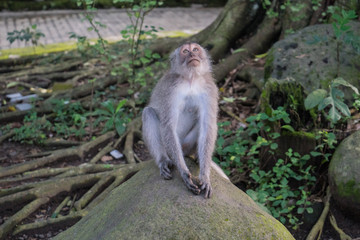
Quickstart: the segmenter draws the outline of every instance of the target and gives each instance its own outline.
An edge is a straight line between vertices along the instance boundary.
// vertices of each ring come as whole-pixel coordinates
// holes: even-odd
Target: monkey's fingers
[[[184,179],[185,184],[189,190],[193,192],[193,193],[197,195],[200,194],[201,191],[198,186],[194,183],[192,179],[192,175],[189,173],[190,174],[185,174],[185,176],[183,176],[183,181]]]
[[[160,169],[160,175],[164,177],[163,178],[166,180],[168,180],[172,179],[172,176],[171,171],[168,166],[167,164],[162,164],[161,168]]]
[[[201,186],[201,190],[204,191],[205,191],[204,196],[206,198],[210,198],[212,195],[212,188],[210,183],[203,183]]]

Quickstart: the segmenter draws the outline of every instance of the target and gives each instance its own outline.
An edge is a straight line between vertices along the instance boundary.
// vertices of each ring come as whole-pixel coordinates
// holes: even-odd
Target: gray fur
[[[187,187],[197,195],[203,190],[206,198],[210,197],[212,193],[210,178],[210,170],[212,163],[212,155],[215,144],[217,132],[218,94],[218,90],[212,76],[210,60],[206,51],[196,43],[186,43],[175,50],[171,57],[171,69],[159,81],[155,87],[152,94],[149,105],[144,109],[142,117],[143,123],[143,134],[144,140],[150,152],[160,169],[160,173],[166,180],[171,178],[171,166],[175,165],[179,171]],[[196,153],[199,160],[200,172],[198,181],[192,176],[184,160],[184,156],[192,153]],[[198,46],[200,50],[193,53],[189,53],[188,57],[184,52],[180,58],[180,50],[184,48],[192,49]],[[200,59],[200,64],[194,68],[188,65],[193,55]]]

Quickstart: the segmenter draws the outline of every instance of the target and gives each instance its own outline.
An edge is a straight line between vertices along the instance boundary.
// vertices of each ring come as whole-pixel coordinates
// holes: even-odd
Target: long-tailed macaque
[[[149,105],[145,108],[142,115],[144,140],[152,156],[155,160],[160,169],[160,174],[166,179],[172,179],[171,168],[174,164],[179,171],[184,182],[189,190],[196,194],[204,190],[205,198],[209,198],[212,194],[212,189],[210,181],[210,172],[211,166],[217,165],[211,161],[212,155],[216,139],[217,131],[218,91],[212,76],[211,62],[206,50],[196,43],[185,43],[174,51],[170,57],[171,63],[171,68],[159,81],[155,87],[152,94]],[[184,160],[184,156],[188,155],[196,153],[199,160],[200,172],[198,179],[194,178],[190,172]]]

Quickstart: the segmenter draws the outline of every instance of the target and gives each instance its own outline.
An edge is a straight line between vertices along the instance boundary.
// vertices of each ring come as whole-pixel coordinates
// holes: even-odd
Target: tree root
[[[66,72],[66,70],[76,67],[83,64],[83,60],[75,60],[77,61],[73,61],[65,62],[49,66],[49,65],[37,67],[19,71],[2,74],[3,79],[9,79],[16,78],[24,76],[27,76],[39,74],[45,74],[57,72]]]
[[[214,71],[216,80],[221,81],[230,71],[234,69],[245,59],[251,57],[256,54],[259,54],[268,49],[281,31],[281,25],[277,19],[273,18],[274,19],[265,19],[256,34],[249,39],[241,48],[246,50],[238,53],[233,54],[228,57],[223,61],[215,66]]]
[[[60,216],[57,218],[52,218],[45,220],[17,226],[13,232],[12,234],[13,236],[15,235],[24,233],[29,231],[34,230],[40,229],[46,227],[50,227],[54,225],[71,225],[75,223],[81,219],[81,218],[87,214],[87,211],[83,210],[83,211],[70,214],[66,216]]]
[[[331,224],[338,233],[340,235],[340,239],[343,240],[352,240],[352,238],[348,235],[341,229],[338,226],[336,222],[336,220],[334,216],[330,213],[329,217],[330,221]]]
[[[19,223],[28,216],[32,213],[36,211],[40,206],[48,202],[50,198],[46,197],[42,197],[44,198],[39,198],[35,200],[28,204],[18,212],[11,217],[7,220],[6,219],[5,223],[0,226],[0,239],[1,239],[5,238],[8,233]]]
[[[96,147],[101,144],[108,141],[115,136],[115,132],[111,131],[97,138],[93,141],[84,144],[76,148],[71,148],[56,150],[48,156],[37,159],[19,164],[18,164],[0,169],[0,178],[17,174],[22,173],[26,171],[35,169],[54,162],[60,159],[73,158],[85,159],[84,158],[88,152]]]
[[[136,130],[140,129],[142,123],[140,118],[136,118],[130,123],[128,127],[129,131],[126,138],[124,149],[124,154],[126,157],[128,163],[135,163],[134,153],[133,151],[134,135]]]
[[[47,226],[71,221],[76,222],[88,213],[88,211],[104,199],[108,194],[112,190],[126,180],[135,173],[153,162],[148,161],[143,163],[126,165],[120,168],[116,168],[107,172],[93,173],[75,176],[51,179],[46,181],[29,184],[26,189],[24,186],[16,192],[5,195],[0,195],[0,209],[8,209],[19,204],[29,203],[19,211],[6,220],[0,227],[0,239],[2,239],[11,233],[15,235],[26,231],[38,229]],[[81,198],[74,203],[74,209],[71,210],[69,215],[64,217],[58,214],[71,198],[67,196],[53,213],[51,219],[36,222],[29,224],[21,225],[21,221],[37,210],[40,206],[45,204],[61,193],[69,193],[78,189],[91,187]]]
[[[12,129],[11,131],[6,134],[5,134],[2,136],[0,136],[0,144],[7,139],[10,138],[15,135],[15,133]]]
[[[329,211],[330,205],[330,201],[331,195],[329,186],[328,186],[326,191],[326,195],[324,199],[325,205],[321,215],[316,223],[312,228],[306,239],[307,240],[311,240],[320,239],[325,221]]]
[[[94,164],[98,162],[101,158],[103,156],[108,153],[114,149],[118,147],[118,146],[126,136],[128,132],[127,130],[123,135],[118,138],[118,139],[115,143],[111,142],[95,155],[90,161],[90,163]]]

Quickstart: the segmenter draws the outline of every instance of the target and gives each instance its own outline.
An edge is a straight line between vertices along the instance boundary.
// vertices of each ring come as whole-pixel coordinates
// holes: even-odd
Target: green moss
[[[271,74],[273,71],[272,67],[273,65],[274,57],[274,53],[275,49],[273,48],[271,48],[268,53],[268,55],[267,55],[265,64],[264,69],[265,69],[264,72],[264,77],[265,81],[270,78]]]
[[[349,198],[353,200],[355,202],[360,203],[360,186],[357,185],[355,180],[351,180],[344,183],[342,183],[337,186],[338,190],[337,191],[339,195],[339,196]]]
[[[298,112],[300,107],[301,112],[304,108],[304,96],[303,89],[300,84],[296,83],[295,79],[288,79],[278,80],[273,78],[269,78],[261,95],[262,99],[262,109],[266,112],[267,108],[271,108],[275,109],[279,106],[283,106],[285,108],[290,108]]]
[[[287,136],[298,137],[303,138],[307,138],[312,140],[316,140],[315,135],[314,133],[301,131],[289,132],[291,131],[284,131],[283,130],[282,135]]]
[[[77,48],[76,42],[71,41],[67,42],[50,44],[39,46],[19,48],[5,49],[0,51],[0,60],[11,58],[15,58],[27,56],[32,56],[41,55],[58,52],[68,51],[73,50]],[[196,33],[197,31],[188,32],[178,31],[164,31],[160,33],[159,32],[158,37],[169,37],[173,38],[178,37],[187,37],[191,35]],[[109,40],[108,42],[111,44],[121,40],[120,36],[119,38]],[[97,40],[92,38],[90,41],[94,42]]]
[[[64,42],[66,43],[62,43],[50,44],[41,46],[29,47],[22,48],[6,49],[0,51],[0,60],[11,58],[29,56],[42,55],[50,53],[72,50],[76,48],[76,43],[72,42]]]

